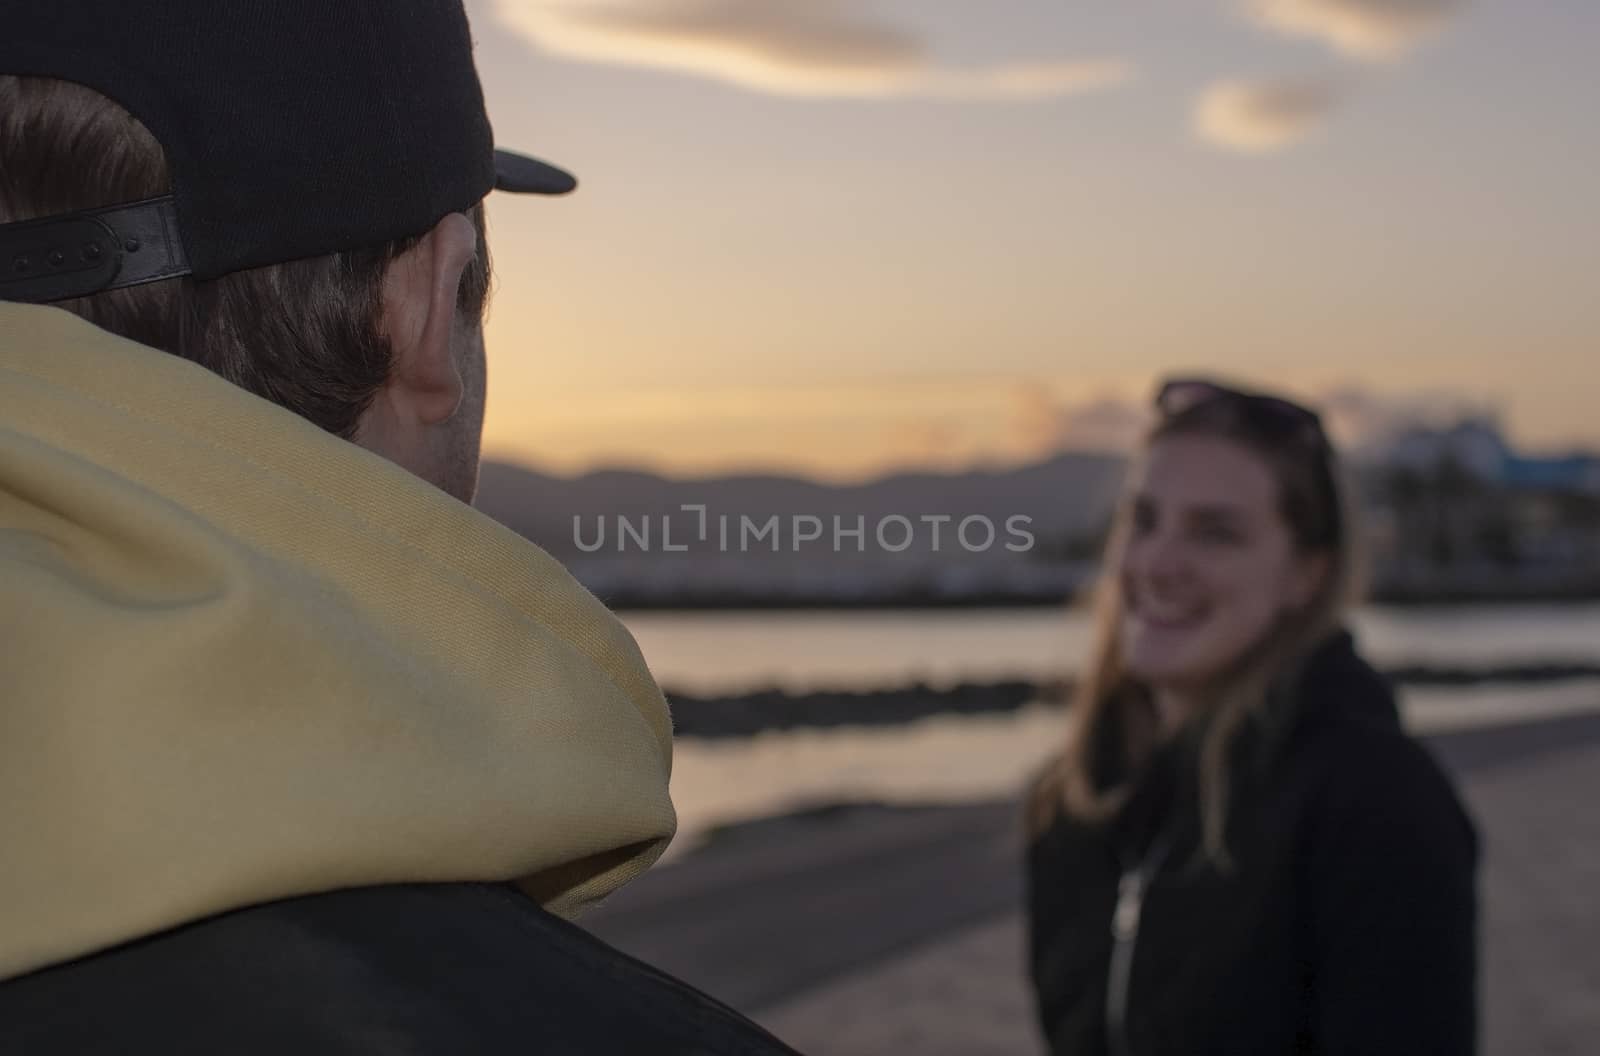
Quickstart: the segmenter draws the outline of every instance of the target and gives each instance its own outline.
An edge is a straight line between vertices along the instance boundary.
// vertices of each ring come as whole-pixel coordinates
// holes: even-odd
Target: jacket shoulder
[[[301,1056],[390,1052],[426,1056],[509,1051],[549,1054],[616,1052],[774,1056],[794,1051],[739,1013],[545,911],[513,888],[489,884],[438,884],[359,888],[249,907],[0,984],[0,1051],[38,1053],[262,1054],[294,1051]]]
[[[1421,848],[1454,849],[1475,863],[1479,854],[1479,835],[1455,782],[1428,746],[1398,725],[1354,717],[1346,721],[1322,723],[1308,732],[1288,761],[1310,781],[1310,830],[1313,834],[1333,832],[1413,834]]]

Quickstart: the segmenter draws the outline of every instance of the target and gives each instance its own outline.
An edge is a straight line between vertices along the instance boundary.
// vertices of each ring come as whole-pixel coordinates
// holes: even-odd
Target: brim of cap
[[[559,195],[569,193],[577,187],[577,180],[573,175],[553,165],[522,154],[497,149],[495,153],[496,189],[516,193]]]

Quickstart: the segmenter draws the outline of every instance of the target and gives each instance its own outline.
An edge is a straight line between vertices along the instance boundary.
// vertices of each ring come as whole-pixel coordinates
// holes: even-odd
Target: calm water
[[[651,613],[623,614],[660,680],[668,687],[703,693],[777,684],[793,687],[897,685],[917,677],[932,682],[1065,673],[1076,669],[1088,646],[1090,625],[1082,612],[1029,609],[868,612]],[[727,741],[678,740],[671,784],[681,828],[670,855],[684,854],[715,825],[779,813],[807,804],[838,801],[955,802],[1011,796],[1058,745],[1065,729],[1059,712],[1031,707],[1015,714],[937,717],[904,727],[789,731]],[[1368,654],[1382,665],[1423,662],[1467,668],[1515,662],[1559,661],[1600,663],[1600,605],[1369,609],[1359,613],[1354,627]],[[1402,708],[1414,729],[1439,729],[1600,710],[1600,679],[1589,678],[1536,686],[1415,687],[1402,691]]]
[[[936,685],[963,679],[1036,678],[1076,671],[1089,646],[1090,626],[1086,611],[1032,608],[989,610],[919,610],[863,612],[658,612],[623,614],[659,680],[669,688],[704,694],[777,684],[793,689],[893,685],[920,678]],[[1354,623],[1358,639],[1379,666],[1425,662],[1467,668],[1507,663],[1549,661],[1600,663],[1600,604],[1467,606],[1361,610]]]

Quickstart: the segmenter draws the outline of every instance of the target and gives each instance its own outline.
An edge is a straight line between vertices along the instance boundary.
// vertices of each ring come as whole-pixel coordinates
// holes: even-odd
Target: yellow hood
[[[116,337],[58,309],[0,303],[0,979],[235,907],[342,887],[399,882],[515,880],[552,910],[569,916],[642,872],[661,855],[676,826],[667,788],[672,748],[667,708],[626,629],[550,556],[492,520],[393,465],[188,362]]]

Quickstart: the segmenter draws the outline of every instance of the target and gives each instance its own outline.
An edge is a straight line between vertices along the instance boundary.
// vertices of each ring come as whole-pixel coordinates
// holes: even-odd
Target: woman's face
[[[1266,635],[1283,612],[1305,605],[1313,596],[1325,563],[1299,555],[1279,508],[1277,483],[1267,463],[1246,447],[1221,437],[1177,434],[1154,442],[1134,476],[1132,525],[1120,570],[1123,595],[1122,650],[1127,672],[1155,688],[1189,693],[1206,689]]]

